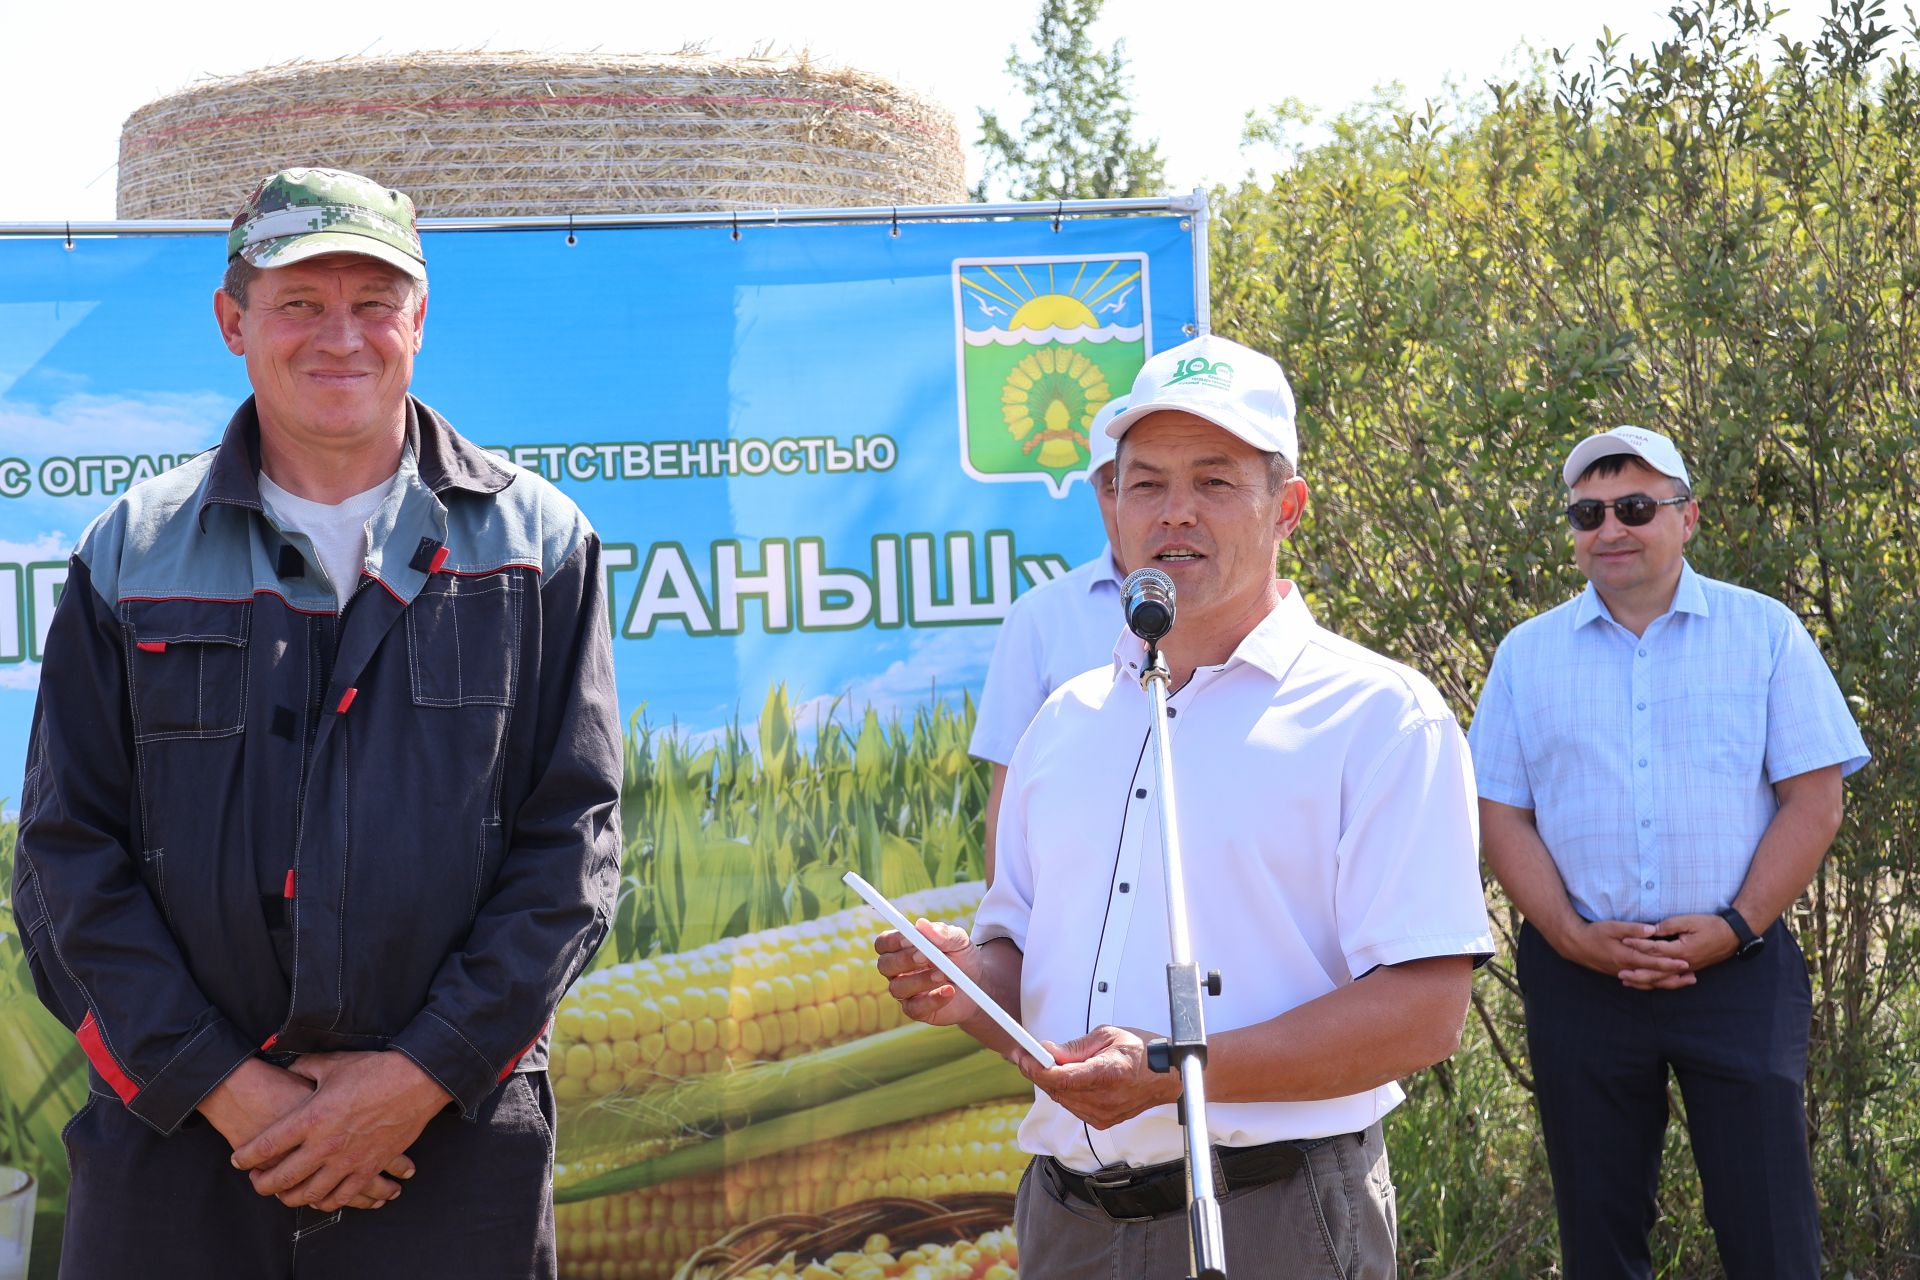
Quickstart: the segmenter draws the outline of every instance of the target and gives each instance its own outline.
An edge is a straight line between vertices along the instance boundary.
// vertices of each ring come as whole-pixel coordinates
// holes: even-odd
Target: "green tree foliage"
[[[1813,970],[1814,1016],[1808,1114],[1833,1275],[1912,1276],[1920,1243],[1920,1069],[1920,933],[1913,898],[1920,847],[1920,495],[1912,465],[1920,433],[1920,76],[1876,0],[1839,0],[1811,44],[1780,39],[1764,5],[1682,0],[1670,35],[1639,55],[1607,33],[1586,61],[1562,55],[1474,102],[1410,112],[1374,105],[1339,119],[1271,182],[1222,193],[1213,247],[1216,327],[1279,356],[1295,383],[1315,510],[1289,554],[1332,625],[1424,668],[1466,715],[1500,638],[1516,623],[1573,595],[1581,585],[1560,517],[1559,461],[1580,435],[1625,422],[1673,434],[1692,466],[1704,518],[1689,555],[1699,570],[1779,597],[1803,618],[1829,658],[1876,759],[1848,784],[1848,822],[1811,891],[1790,916]],[[1451,1070],[1421,1080],[1398,1142],[1405,1252],[1417,1275],[1542,1275],[1553,1257],[1551,1215],[1526,1087],[1525,1047],[1509,968],[1499,961],[1478,984],[1478,1025]],[[1669,1277],[1717,1274],[1679,1124],[1672,1126],[1656,1254]]]
[[[1006,67],[1031,105],[1017,135],[994,112],[982,110],[980,144],[985,156],[984,172],[973,197],[984,201],[994,189],[1016,199],[1108,198],[1157,193],[1165,183],[1156,141],[1136,138],[1123,40],[1102,52],[1089,35],[1105,0],[1042,0],[1033,34],[1034,58],[1023,59],[1017,47],[1009,52]]]

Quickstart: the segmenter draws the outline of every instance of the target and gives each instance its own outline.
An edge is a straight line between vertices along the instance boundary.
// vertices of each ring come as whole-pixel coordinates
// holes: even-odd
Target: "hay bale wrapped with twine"
[[[117,210],[122,219],[227,217],[263,176],[282,167],[318,165],[358,171],[410,194],[423,216],[482,216],[940,204],[965,200],[962,148],[950,113],[883,80],[799,57],[724,59],[701,54],[639,55],[450,52],[298,62],[202,83],[145,105],[127,118],[121,134]]]

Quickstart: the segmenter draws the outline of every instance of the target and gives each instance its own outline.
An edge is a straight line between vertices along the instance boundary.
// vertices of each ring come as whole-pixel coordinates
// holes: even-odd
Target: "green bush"
[[[1839,3],[1809,45],[1777,38],[1764,6],[1684,0],[1671,35],[1640,56],[1607,35],[1586,64],[1562,55],[1480,99],[1410,112],[1377,103],[1334,121],[1273,180],[1219,193],[1213,247],[1216,329],[1278,355],[1296,385],[1314,513],[1288,553],[1324,621],[1426,670],[1465,716],[1499,640],[1512,626],[1580,588],[1559,516],[1558,463],[1578,436],[1624,422],[1672,433],[1690,460],[1704,515],[1690,554],[1697,569],[1777,596],[1801,615],[1829,658],[1876,759],[1848,783],[1848,821],[1816,883],[1791,916],[1812,966],[1816,1004],[1808,1106],[1829,1259],[1836,1275],[1914,1275],[1920,1235],[1917,966],[1920,942],[1912,896],[1919,831],[1920,499],[1909,457],[1920,437],[1920,79],[1876,3]],[[1499,961],[1478,985],[1476,1039],[1447,1073],[1424,1078],[1394,1132],[1403,1188],[1403,1256],[1414,1275],[1541,1274],[1555,1256],[1515,995]],[[1673,1128],[1657,1244],[1663,1275],[1693,1277],[1717,1271],[1678,1125]],[[1301,119],[1289,108],[1259,129],[1284,138]],[[1499,920],[1509,939],[1518,919],[1502,902]]]

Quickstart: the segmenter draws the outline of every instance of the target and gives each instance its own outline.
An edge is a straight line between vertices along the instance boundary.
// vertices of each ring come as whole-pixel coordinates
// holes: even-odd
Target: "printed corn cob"
[[[893,1254],[889,1238],[881,1233],[870,1236],[860,1251],[844,1251],[807,1263],[796,1263],[790,1257],[778,1263],[761,1264],[743,1273],[742,1280],[891,1280],[1014,1280],[1018,1275],[1018,1250],[1010,1227],[986,1232],[974,1240],[948,1245],[921,1245]]]
[[[1028,1106],[1022,1102],[974,1106],[847,1136],[635,1191],[555,1207],[562,1275],[569,1280],[667,1280],[685,1258],[730,1229],[777,1213],[816,1213],[875,1196],[935,1196],[980,1191],[1013,1192],[1028,1159],[1014,1139]]]
[[[555,1093],[563,1103],[642,1089],[668,1079],[798,1056],[894,1028],[903,1018],[873,963],[872,938],[885,927],[874,912],[861,906],[808,922],[723,940],[689,952],[626,963],[586,975],[567,995],[557,1012],[552,1057]],[[982,891],[978,882],[922,891],[900,900],[904,912],[962,923],[970,921]]]
[[[724,1171],[729,1166],[791,1152],[887,1126],[919,1121],[936,1112],[1032,1097],[1032,1087],[1009,1062],[953,1031],[914,1024],[786,1063],[696,1080],[680,1087],[618,1097],[584,1110],[561,1135],[590,1130],[565,1162],[555,1163],[554,1189],[558,1201],[583,1201]],[[688,1087],[700,1094],[746,1094],[745,1098],[696,1098],[684,1109]],[[875,1054],[928,1065],[902,1071],[898,1062],[872,1063]],[[957,1034],[960,1054],[952,1056],[953,1041],[937,1039]]]

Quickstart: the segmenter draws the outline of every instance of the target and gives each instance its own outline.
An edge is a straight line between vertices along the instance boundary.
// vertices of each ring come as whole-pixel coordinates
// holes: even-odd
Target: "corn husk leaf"
[[[556,1201],[582,1200],[655,1185],[686,1176],[714,1172],[728,1166],[802,1146],[977,1103],[1026,1096],[1032,1086],[1001,1056],[981,1049],[956,1060],[835,1101],[751,1125],[716,1138],[681,1146],[623,1168],[555,1189]]]
[[[632,1150],[650,1143],[712,1137],[780,1115],[825,1105],[978,1053],[978,1043],[956,1029],[931,1027],[914,1023],[791,1059],[665,1082],[657,1088],[599,1099],[566,1110],[560,1130],[561,1161]]]

